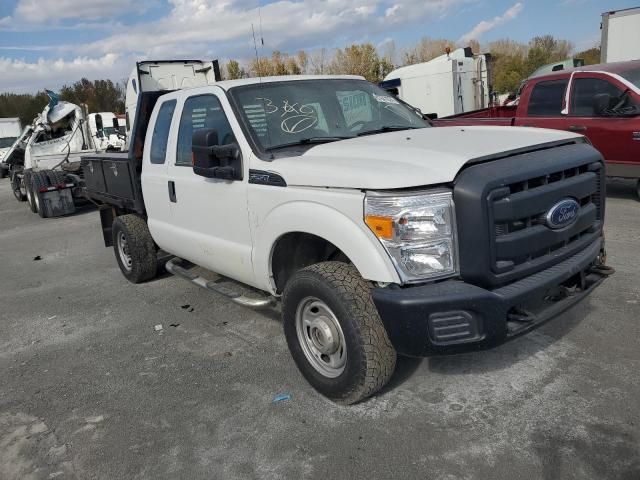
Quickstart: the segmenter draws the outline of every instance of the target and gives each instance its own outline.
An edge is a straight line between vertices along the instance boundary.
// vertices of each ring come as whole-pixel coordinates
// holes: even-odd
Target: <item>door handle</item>
[[[580,132],[588,130],[587,129],[587,127],[582,125],[572,125],[568,127],[568,130],[576,132]]]
[[[175,203],[177,202],[176,195],[175,186],[175,182],[173,181],[168,181],[168,186],[169,198],[171,202]]]

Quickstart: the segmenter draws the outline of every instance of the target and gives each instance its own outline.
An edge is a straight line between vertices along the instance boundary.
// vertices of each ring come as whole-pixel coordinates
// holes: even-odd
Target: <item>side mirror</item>
[[[593,109],[595,116],[599,116],[603,115],[606,110],[610,108],[611,102],[611,95],[604,93],[600,94],[594,95],[593,102]]]
[[[243,176],[241,151],[238,145],[234,143],[222,146],[218,145],[218,132],[214,129],[200,129],[193,133],[192,142],[192,158],[193,170],[196,175],[202,176],[208,178],[215,178],[227,180],[242,180]]]
[[[428,120],[434,120],[438,118],[438,114],[436,113],[425,113],[427,114],[422,114],[423,119]]]

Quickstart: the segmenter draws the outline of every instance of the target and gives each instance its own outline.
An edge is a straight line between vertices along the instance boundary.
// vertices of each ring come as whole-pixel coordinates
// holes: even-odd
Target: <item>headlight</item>
[[[408,283],[422,280],[443,278],[455,275],[458,271],[457,248],[454,205],[451,190],[435,190],[431,192],[415,192],[404,194],[393,194],[368,192],[365,198],[365,222],[381,242],[389,254],[403,282]]]

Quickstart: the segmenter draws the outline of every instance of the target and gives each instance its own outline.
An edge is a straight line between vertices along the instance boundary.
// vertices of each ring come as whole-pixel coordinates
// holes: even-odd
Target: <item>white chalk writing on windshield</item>
[[[318,116],[313,106],[306,104],[301,104],[298,102],[292,103],[287,99],[283,99],[282,104],[279,108],[270,98],[257,97],[255,100],[262,101],[266,114],[269,115],[281,112],[281,120],[280,127],[283,132],[291,134],[300,133],[315,126],[318,122]]]

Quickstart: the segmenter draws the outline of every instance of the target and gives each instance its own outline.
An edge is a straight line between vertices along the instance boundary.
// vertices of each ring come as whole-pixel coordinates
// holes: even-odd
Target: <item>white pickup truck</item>
[[[604,265],[604,167],[601,155],[581,136],[558,131],[523,128],[433,128],[416,113],[362,78],[347,76],[298,76],[211,82],[201,77],[200,86],[176,90],[150,82],[147,72],[132,76],[138,96],[129,154],[95,155],[83,158],[87,196],[99,204],[105,244],[114,247],[116,259],[125,277],[136,284],[156,276],[159,249],[175,256],[166,265],[167,270],[249,306],[266,307],[280,300],[286,340],[297,366],[314,388],[335,401],[349,405],[375,393],[390,379],[398,354],[423,357],[492,347],[531,330],[586,297],[610,273]],[[197,78],[201,66],[183,62],[184,78]],[[137,71],[148,72],[147,63],[139,63]]]

